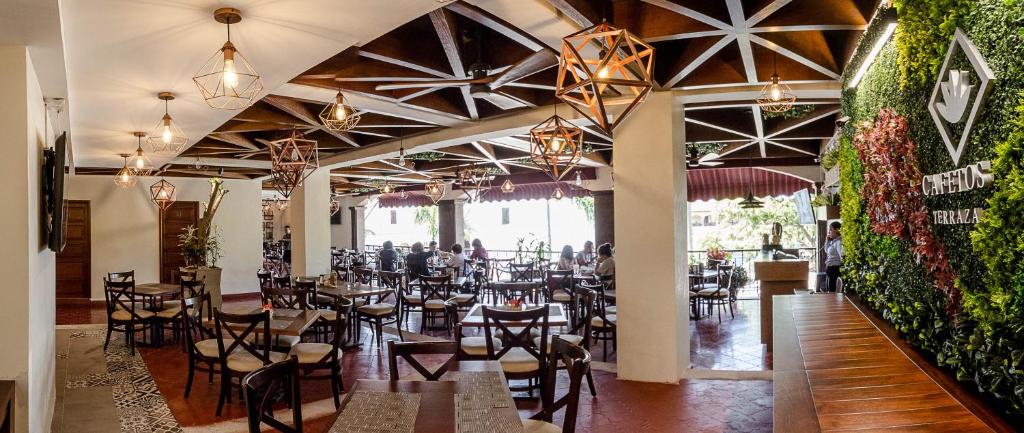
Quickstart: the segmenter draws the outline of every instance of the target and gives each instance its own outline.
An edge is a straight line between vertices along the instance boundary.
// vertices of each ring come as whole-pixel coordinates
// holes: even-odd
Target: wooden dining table
[[[472,386],[467,379],[469,373],[492,373],[501,378],[501,387],[509,404],[504,407],[489,409],[492,416],[506,420],[511,428],[500,432],[523,432],[522,428],[518,413],[510,392],[505,384],[505,380],[499,361],[459,361],[439,381],[405,380],[376,380],[358,379],[351,390],[344,399],[339,410],[331,421],[329,432],[345,432],[346,417],[360,416],[350,409],[354,396],[366,393],[386,393],[419,394],[419,402],[412,431],[416,433],[457,433],[457,427],[457,401],[461,393],[471,399],[483,399],[494,398],[493,395],[474,396],[480,389]],[[382,407],[377,413],[386,413]]]
[[[154,283],[137,284],[135,288],[135,293],[137,296],[158,297],[175,297],[180,295],[181,291],[181,287],[176,284]]]
[[[340,297],[349,299],[374,296],[378,296],[390,293],[395,290],[387,287],[358,283],[342,283],[340,282],[334,285],[328,284],[320,285],[317,289],[317,293],[336,297]]]
[[[274,336],[300,336],[313,325],[320,316],[320,310],[306,310],[275,308],[272,315],[269,326],[270,334]],[[229,308],[225,308],[226,312],[238,314],[255,314],[262,311],[262,307]],[[232,324],[228,327],[236,331],[244,331],[248,326],[244,324]]]
[[[485,322],[483,316],[483,304],[476,304],[472,308],[460,322],[465,327],[472,327],[481,328],[485,326]],[[569,321],[562,304],[548,304],[549,312],[548,325],[554,327],[565,326],[569,325]],[[506,308],[502,306],[487,306],[488,308],[498,310]],[[539,307],[539,305],[525,305],[526,309]],[[503,322],[510,326],[514,326],[514,322]]]

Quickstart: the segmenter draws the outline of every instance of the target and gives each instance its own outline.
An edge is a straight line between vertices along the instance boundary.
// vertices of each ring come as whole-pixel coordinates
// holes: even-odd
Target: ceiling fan
[[[538,51],[509,67],[496,69],[482,60],[482,40],[480,31],[477,30],[475,40],[477,51],[477,61],[468,68],[470,77],[440,80],[416,81],[401,81],[376,86],[377,91],[422,88],[468,87],[470,95],[474,98],[486,100],[497,107],[504,110],[528,106],[522,101],[498,89],[525,77],[555,66],[558,60],[557,56],[551,50],[545,49]]]
[[[705,167],[710,167],[722,165],[725,162],[716,160],[721,157],[719,154],[712,152],[699,156],[699,152],[696,146],[690,146],[689,151],[689,155],[687,158],[687,166],[692,168],[704,166]]]

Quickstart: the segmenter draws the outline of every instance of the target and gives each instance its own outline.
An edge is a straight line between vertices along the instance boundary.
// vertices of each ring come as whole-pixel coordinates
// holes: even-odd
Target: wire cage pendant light
[[[138,145],[136,152],[128,161],[128,165],[131,170],[133,170],[135,176],[149,176],[153,171],[153,165],[149,157],[144,154],[144,150],[142,148],[142,138],[147,135],[143,132],[139,132],[137,131],[132,134],[137,137]]]
[[[204,65],[192,78],[209,107],[220,109],[238,110],[248,107],[260,93],[263,87],[260,76],[230,40],[230,25],[241,21],[241,15],[239,10],[234,8],[220,8],[213,13],[216,21],[225,24],[227,28],[227,40],[223,45]]]
[[[340,211],[341,207],[340,196],[336,194],[332,194],[330,200],[330,215],[335,215]]]
[[[350,130],[356,127],[360,120],[360,116],[355,109],[347,104],[345,97],[339,88],[334,101],[326,106],[320,113],[319,117],[324,126],[329,130],[341,132]]]
[[[149,148],[152,153],[165,153],[176,154],[182,151],[188,142],[188,138],[177,125],[169,114],[169,101],[174,100],[174,95],[169,92],[160,92],[157,97],[165,103],[165,113],[154,129],[148,135],[146,142]]]
[[[385,179],[385,180],[379,189],[380,193],[386,195],[391,194],[395,192],[395,186],[389,179]]]
[[[796,102],[797,98],[792,92],[791,88],[783,82],[777,71],[776,58],[775,52],[773,55],[773,73],[770,81],[762,90],[759,98],[756,99],[757,104],[763,111],[775,113],[782,113],[790,110]]]
[[[289,198],[294,189],[301,185],[303,181],[319,167],[317,141],[304,138],[303,134],[294,129],[287,137],[269,142],[269,147],[272,161],[271,174],[272,182],[275,188],[285,199]]]
[[[425,195],[432,200],[435,205],[445,196],[447,187],[445,183],[440,179],[435,178],[427,182],[424,187]]]
[[[127,153],[123,153],[118,155],[123,158],[123,167],[115,174],[114,181],[115,185],[123,189],[131,188],[137,183],[137,179],[133,170],[128,167],[128,159],[131,155]]]
[[[509,194],[514,193],[516,187],[514,183],[510,179],[506,179],[502,184],[500,188],[501,192],[505,194]]]
[[[565,195],[561,187],[562,186],[556,186],[552,193],[550,197],[551,199],[558,200],[562,199]]]
[[[158,206],[161,211],[165,210],[176,201],[175,186],[171,183],[162,178],[160,180],[150,186],[151,198],[154,203]]]
[[[604,21],[588,28],[564,37],[558,65],[556,88],[556,96],[588,119],[596,126],[609,135],[624,119],[644,101],[653,88],[654,48],[640,38],[626,30],[617,28]],[[617,113],[611,111],[611,107],[622,107]],[[595,57],[587,53],[595,50],[599,54]]]
[[[749,163],[749,172],[750,176],[749,185],[749,189],[746,198],[739,203],[740,208],[747,209],[758,209],[763,207],[763,203],[755,198],[753,192],[753,181],[754,183],[753,175],[752,160]]]
[[[530,130],[530,157],[532,162],[539,167],[555,181],[559,181],[578,164],[582,156],[582,150],[583,130],[570,122],[562,118],[556,114]]]
[[[457,171],[459,186],[467,197],[468,203],[479,202],[483,194],[486,190],[490,189],[494,176],[487,168],[475,166],[474,166]]]

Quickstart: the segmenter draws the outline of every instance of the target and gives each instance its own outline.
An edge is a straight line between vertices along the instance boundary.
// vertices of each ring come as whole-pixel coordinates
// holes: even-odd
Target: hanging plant
[[[955,284],[956,274],[949,264],[946,249],[931,230],[928,210],[924,203],[921,182],[922,176],[916,156],[916,143],[909,137],[909,125],[906,118],[889,109],[882,109],[873,123],[862,124],[854,138],[859,158],[864,168],[864,185],[861,191],[864,198],[865,209],[870,220],[872,231],[878,234],[891,236],[911,242],[914,256],[928,270],[934,281],[934,286],[945,294],[948,300],[947,313],[953,319],[959,314],[961,293]]]

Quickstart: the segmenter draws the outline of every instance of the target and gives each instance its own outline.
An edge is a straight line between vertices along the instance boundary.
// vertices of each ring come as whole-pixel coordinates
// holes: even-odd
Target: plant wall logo
[[[946,55],[937,81],[928,104],[928,109],[940,133],[955,166],[959,166],[961,156],[979,112],[991,89],[991,82],[996,78],[977,48],[960,29],[957,29]],[[970,62],[971,69],[955,69],[954,64],[964,63],[956,61],[960,52]]]

